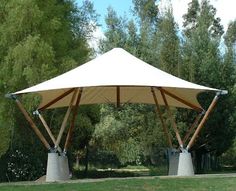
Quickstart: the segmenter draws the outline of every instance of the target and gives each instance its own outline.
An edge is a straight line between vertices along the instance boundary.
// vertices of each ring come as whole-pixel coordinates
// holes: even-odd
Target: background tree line
[[[90,1],[84,1],[83,6],[77,6],[72,0],[49,0],[45,1],[35,0],[1,0],[0,7],[0,86],[1,90],[0,103],[0,151],[1,181],[14,180],[34,180],[45,173],[47,153],[24,119],[22,115],[11,101],[4,98],[6,93],[25,88],[55,76],[86,62],[94,57],[94,50],[87,44],[97,24],[97,15]],[[222,155],[226,159],[236,159],[235,146],[235,99],[236,29],[236,21],[231,22],[225,32],[216,13],[216,9],[206,0],[200,3],[196,0],[192,0],[184,17],[183,31],[179,29],[174,20],[171,6],[161,12],[155,0],[133,0],[133,8],[134,20],[119,16],[110,6],[107,11],[105,38],[99,44],[99,52],[103,53],[115,47],[121,47],[152,65],[186,80],[208,86],[228,90],[229,94],[220,100],[192,150],[196,156],[196,165],[199,172],[203,170],[204,158],[210,154],[215,161]],[[98,165],[113,164],[119,165],[134,164],[156,165],[165,163],[164,154],[167,145],[159,121],[156,117],[154,106],[139,104],[135,105],[125,104],[119,110],[112,105],[84,106],[80,108],[76,125],[76,132],[73,138],[73,143],[69,153],[69,157],[72,164],[76,162],[77,166],[82,162],[88,166],[88,162]],[[173,109],[176,120],[182,134],[191,124],[196,114],[194,112],[181,109]],[[45,116],[53,132],[57,134],[65,109],[60,109],[56,111],[48,111]],[[39,99],[28,95],[21,97],[28,110],[32,113]],[[200,103],[206,110],[214,95],[204,94],[199,96]],[[169,121],[167,121],[169,130],[171,128]],[[235,165],[235,161],[231,160],[231,165]],[[222,49],[222,39],[224,44]]]

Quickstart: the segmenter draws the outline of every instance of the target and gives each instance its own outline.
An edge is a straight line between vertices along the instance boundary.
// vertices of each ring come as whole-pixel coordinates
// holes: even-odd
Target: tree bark
[[[88,159],[89,157],[88,158],[89,154],[88,144],[85,148],[86,150],[85,163],[85,177],[87,177],[88,171]]]
[[[76,169],[79,169],[80,161],[80,156],[78,152],[76,155],[76,166],[75,164]]]

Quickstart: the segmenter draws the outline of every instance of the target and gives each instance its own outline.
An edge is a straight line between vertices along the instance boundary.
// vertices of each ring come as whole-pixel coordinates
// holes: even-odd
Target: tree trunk
[[[203,167],[202,169],[203,165],[203,161],[204,162],[203,158],[203,154],[204,154],[201,149],[197,150],[195,152],[196,161],[195,159],[195,166],[196,174],[200,174],[203,173]]]
[[[89,152],[88,146],[87,145],[85,149],[86,149],[85,163],[85,177],[87,177],[88,169],[88,160],[89,156],[88,158]]]
[[[80,161],[80,156],[78,152],[76,155],[76,163],[75,168],[78,169],[79,169]]]

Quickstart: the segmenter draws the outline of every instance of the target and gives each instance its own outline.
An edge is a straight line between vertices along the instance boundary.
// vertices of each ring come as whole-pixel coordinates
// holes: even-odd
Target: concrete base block
[[[60,176],[59,163],[59,157],[57,153],[48,153],[47,169],[46,176],[46,182],[52,182],[60,180]]]
[[[59,157],[59,164],[61,180],[68,180],[70,178],[69,175],[69,169],[68,160],[67,156],[62,156],[64,155],[60,156]]]
[[[180,153],[179,160],[179,162],[177,174],[179,176],[192,176],[194,175],[194,171],[193,166],[191,154],[189,152],[185,151],[185,152]]]
[[[175,149],[168,149],[168,153],[169,163],[168,175],[177,175],[178,168],[179,158],[179,152]]]
[[[46,182],[64,181],[69,179],[69,173],[68,160],[67,156],[60,156],[56,153],[48,153],[47,169],[46,176]]]

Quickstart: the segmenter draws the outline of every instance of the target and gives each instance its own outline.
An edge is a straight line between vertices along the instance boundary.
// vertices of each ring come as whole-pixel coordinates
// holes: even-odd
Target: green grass
[[[61,183],[44,184],[32,185],[18,185],[4,184],[0,184],[0,191],[55,191],[53,190],[60,191],[120,191],[183,191],[181,190],[188,191],[236,191],[236,177],[208,177],[210,178],[204,177],[197,177],[195,178],[160,178],[138,179],[119,179],[108,180],[93,182],[83,182]]]

